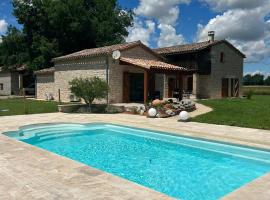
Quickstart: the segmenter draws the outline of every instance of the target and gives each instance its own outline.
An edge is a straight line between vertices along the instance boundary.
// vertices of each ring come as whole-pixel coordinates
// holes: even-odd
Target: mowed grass
[[[253,95],[251,100],[245,99],[232,99],[210,100],[201,100],[197,102],[213,108],[212,112],[202,115],[196,117],[192,119],[192,121],[206,123],[218,124],[235,126],[252,128],[265,129],[270,130],[270,95],[258,95],[254,96]]]
[[[253,94],[260,95],[270,95],[270,86],[243,86],[243,90],[244,94],[245,94],[250,91],[252,91]]]
[[[57,102],[45,101],[30,100],[26,99],[25,101],[21,98],[18,98],[14,99],[0,99],[0,116],[15,115],[29,114],[46,113],[56,112],[58,111]]]

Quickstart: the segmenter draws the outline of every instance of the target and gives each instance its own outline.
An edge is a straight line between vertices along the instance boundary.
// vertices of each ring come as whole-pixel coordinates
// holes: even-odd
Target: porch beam
[[[149,85],[149,72],[150,71],[146,70],[144,72],[144,103],[146,103],[148,98],[148,93],[149,93],[148,89]]]
[[[178,75],[179,86],[178,90],[179,88],[179,94],[181,100],[183,96],[183,74],[181,73],[176,74]]]

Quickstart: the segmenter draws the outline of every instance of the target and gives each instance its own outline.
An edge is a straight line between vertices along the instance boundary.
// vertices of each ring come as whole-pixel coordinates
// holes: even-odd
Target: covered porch
[[[194,74],[193,72],[186,69],[186,68],[173,65],[157,60],[151,60],[131,58],[125,58],[121,57],[119,65],[125,65],[134,66],[142,69],[142,73],[133,73],[125,71],[123,73],[123,103],[127,103],[136,102],[145,103],[151,100],[157,99],[172,98],[182,99],[183,87],[183,81],[185,76]]]

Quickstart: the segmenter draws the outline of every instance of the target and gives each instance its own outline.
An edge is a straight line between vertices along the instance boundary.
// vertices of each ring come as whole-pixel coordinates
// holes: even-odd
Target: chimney
[[[209,42],[214,42],[215,38],[215,31],[209,31],[208,34],[208,38]]]

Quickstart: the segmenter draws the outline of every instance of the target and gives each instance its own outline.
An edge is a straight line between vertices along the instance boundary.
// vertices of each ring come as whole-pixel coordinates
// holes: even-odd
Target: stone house
[[[19,95],[20,91],[20,88],[22,88],[23,80],[23,75],[25,72],[25,71],[24,67],[17,68],[12,70],[7,70],[3,68],[5,67],[0,67],[0,95],[2,96],[15,95]]]
[[[149,99],[161,98],[160,99],[173,97],[182,98],[182,94],[188,92],[199,98],[217,98],[233,96],[239,96],[241,93],[241,83],[243,71],[243,61],[244,55],[228,42],[224,40],[218,41],[210,41],[187,45],[183,45],[158,49],[150,49],[139,41],[91,49],[84,50],[53,59],[55,66],[52,68],[45,69],[35,72],[36,75],[37,91],[36,95],[37,99],[46,99],[48,94],[56,100],[60,97],[61,101],[73,101],[75,96],[71,94],[69,88],[69,82],[76,77],[80,77],[84,78],[97,76],[105,80],[110,85],[110,91],[106,100],[111,103],[136,102],[145,102]],[[119,56],[112,57],[113,52]]]
[[[183,85],[183,89],[193,94],[197,98],[213,98],[236,97],[241,96],[242,92],[243,66],[245,55],[232,45],[232,44],[225,40],[214,40],[213,32],[209,32],[209,41],[184,45],[155,49],[155,52],[165,57],[169,63],[179,66],[184,66],[188,69],[194,70],[193,74],[188,76],[184,76]]]

